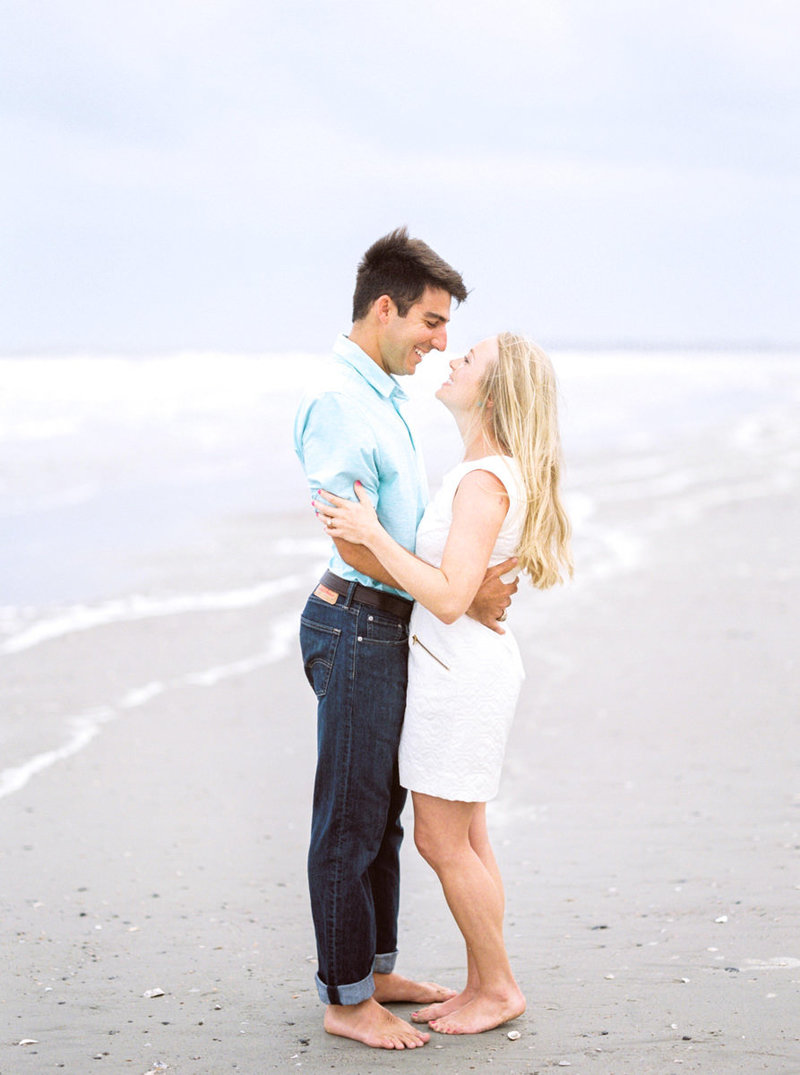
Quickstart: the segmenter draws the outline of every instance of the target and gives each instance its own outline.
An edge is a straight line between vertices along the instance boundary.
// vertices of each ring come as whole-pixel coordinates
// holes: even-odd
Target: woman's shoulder
[[[456,483],[460,482],[469,472],[477,470],[486,471],[495,475],[505,487],[510,496],[515,496],[519,494],[520,480],[519,468],[515,460],[511,457],[495,454],[476,459],[463,462],[449,473],[455,476]]]

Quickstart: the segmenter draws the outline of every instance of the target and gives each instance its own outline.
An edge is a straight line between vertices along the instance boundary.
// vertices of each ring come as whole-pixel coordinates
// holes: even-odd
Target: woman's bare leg
[[[447,902],[464,937],[473,965],[471,982],[468,974],[468,986],[477,990],[458,1008],[431,1018],[431,1028],[443,1033],[477,1033],[513,1019],[524,1011],[525,1000],[513,977],[504,944],[502,930],[504,899],[502,884],[486,830],[484,804],[452,802],[414,792],[415,840],[420,851],[439,876]]]
[[[472,952],[467,945],[466,949],[467,967],[467,979],[464,988],[453,997],[443,1002],[431,1004],[424,1008],[412,1013],[411,1019],[416,1022],[428,1022],[453,1013],[463,1007],[473,999],[479,991],[480,979]],[[468,834],[470,844],[492,877],[504,903],[504,893],[502,879],[488,837],[485,803],[475,803]]]
[[[492,877],[500,897],[503,908],[505,904],[503,881],[489,840],[486,816],[486,803],[476,803],[469,831],[469,837],[470,843]]]

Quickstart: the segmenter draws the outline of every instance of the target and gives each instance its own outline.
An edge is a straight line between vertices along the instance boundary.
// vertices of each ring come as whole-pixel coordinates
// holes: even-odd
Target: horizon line
[[[573,339],[555,339],[543,342],[546,349],[557,351],[607,352],[611,351],[652,352],[699,351],[714,352],[785,352],[800,351],[800,341],[777,342],[749,340],[745,341],[723,340],[706,341],[694,340],[627,340],[592,342]],[[190,354],[201,355],[255,356],[262,355],[326,355],[330,349],[275,349],[242,348],[227,350],[222,348],[190,346],[183,347],[138,349],[134,348],[93,347],[85,348],[62,348],[7,350],[0,351],[0,359],[97,357],[150,358]],[[443,354],[450,352],[448,347]]]

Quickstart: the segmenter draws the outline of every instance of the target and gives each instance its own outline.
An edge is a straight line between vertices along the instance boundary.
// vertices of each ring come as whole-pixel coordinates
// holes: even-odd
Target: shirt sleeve
[[[314,400],[306,410],[296,429],[296,450],[304,469],[312,498],[320,488],[352,501],[356,499],[353,487],[356,480],[361,481],[374,506],[378,499],[379,473],[377,444],[368,418],[352,399],[338,393],[328,392]]]

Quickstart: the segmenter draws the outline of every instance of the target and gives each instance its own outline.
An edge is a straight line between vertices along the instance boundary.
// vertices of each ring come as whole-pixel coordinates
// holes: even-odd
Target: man
[[[422,1046],[430,1036],[383,1008],[387,1002],[431,1003],[453,995],[434,983],[414,982],[395,973],[399,887],[400,816],[406,796],[397,779],[397,751],[405,707],[408,631],[412,603],[366,548],[335,539],[329,570],[308,600],[301,619],[301,644],[306,674],[318,698],[318,754],[308,871],[318,955],[317,988],[326,1007],[325,1030],[376,1047],[400,1049]],[[351,332],[336,339],[333,358],[322,381],[301,403],[295,423],[295,446],[314,497],[321,488],[352,499],[354,481],[360,481],[375,505],[382,523],[397,541],[413,551],[417,526],[427,502],[427,484],[421,456],[404,412],[405,395],[395,378],[412,374],[430,349],[445,350],[452,298],[462,303],[468,295],[461,276],[422,241],[410,238],[403,227],[378,240],[365,254],[357,273]],[[490,570],[469,614],[495,629],[517,585],[503,585],[499,576],[514,564],[509,561]]]

